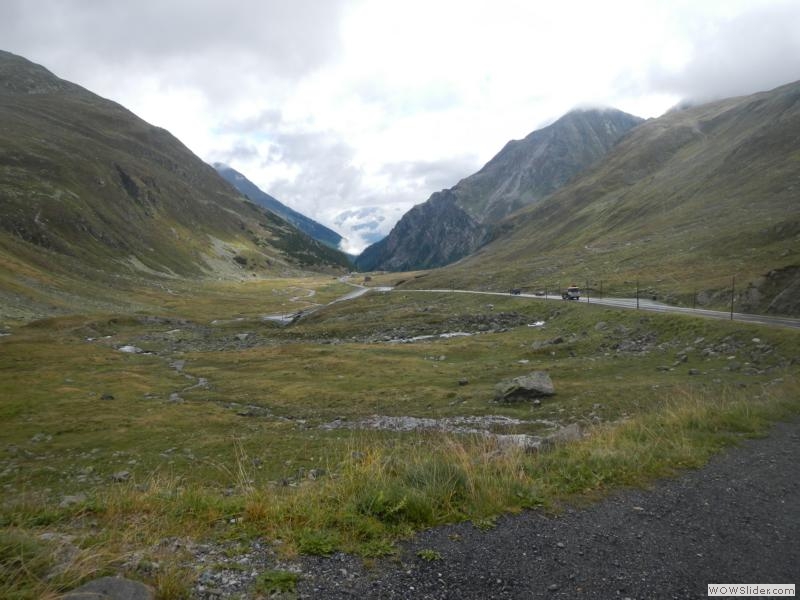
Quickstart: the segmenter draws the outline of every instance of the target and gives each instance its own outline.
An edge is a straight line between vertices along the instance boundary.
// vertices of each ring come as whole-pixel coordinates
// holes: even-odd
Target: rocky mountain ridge
[[[426,277],[425,287],[455,280],[466,287],[520,287],[541,289],[571,280],[597,288],[603,283],[606,291],[632,297],[637,280],[656,299],[691,305],[726,306],[734,292],[736,311],[796,315],[800,309],[800,224],[797,201],[800,182],[800,81],[765,92],[675,110],[641,124],[621,139],[601,161],[542,202],[523,209],[497,225],[502,234],[478,252],[455,265]]]
[[[441,206],[421,208],[419,204],[406,214],[385,239],[367,248],[355,262],[363,270],[400,270],[436,267],[451,263],[475,251],[492,236],[493,225],[520,208],[537,203],[600,159],[630,129],[641,123],[642,119],[614,109],[573,110],[548,126],[533,132],[521,140],[512,140],[478,172],[460,181],[453,187],[433,195],[427,202],[432,203],[442,193],[451,199],[444,214]],[[440,218],[420,221],[419,215],[435,215]],[[421,237],[429,240],[423,247],[419,244]],[[424,232],[409,233],[421,227],[426,228]],[[463,229],[456,227],[457,222],[463,224]],[[450,225],[442,228],[442,221]]]

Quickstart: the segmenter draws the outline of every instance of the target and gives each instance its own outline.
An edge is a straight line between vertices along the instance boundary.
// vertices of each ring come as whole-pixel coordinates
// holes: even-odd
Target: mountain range
[[[661,301],[718,305],[735,300],[736,309],[800,315],[800,81],[758,94],[677,108],[659,118],[645,121],[615,110],[577,110],[518,141],[509,142],[484,168],[410,210],[385,239],[370,247],[357,259],[360,269],[433,269],[407,280],[402,286],[541,291],[576,283],[590,290],[628,296],[641,291]],[[302,231],[286,218],[249,200],[167,131],[150,125],[121,106],[62,79],[19,56],[0,51],[0,281],[0,322],[82,310],[87,306],[118,311],[120,294],[143,288],[167,289],[171,281],[194,281],[344,272],[351,264],[346,255]]]
[[[510,141],[478,172],[462,180],[450,189],[435,193],[425,203],[416,206],[406,213],[387,237],[366,249],[356,260],[356,265],[363,270],[382,270],[399,271],[443,266],[470,254],[491,238],[494,224],[520,208],[536,204],[601,158],[630,129],[641,123],[642,119],[614,109],[574,110],[548,126],[531,133],[523,139]]]
[[[220,175],[246,197],[257,204],[278,215],[308,235],[334,249],[338,249],[343,238],[340,234],[287,206],[262,190],[239,172],[229,166],[222,163],[214,163],[213,166]]]
[[[122,277],[240,277],[255,274],[301,273],[305,270],[344,270],[350,262],[346,256],[306,235],[279,216],[247,200],[166,130],[150,125],[121,106],[59,78],[42,67],[14,54],[0,51],[0,258],[4,266],[0,279],[0,305],[39,306],[44,312],[61,307],[64,296],[58,289],[69,290],[72,306],[87,295],[100,298],[104,286],[112,285]]]
[[[792,314],[800,311],[800,81],[769,91],[671,111],[661,117],[639,124],[620,139],[602,159],[544,199],[496,223],[493,241],[457,264],[441,269],[406,285],[434,286],[439,285],[500,289],[509,286],[532,290],[553,289],[570,281],[632,297],[639,283],[655,298],[674,302],[729,303],[733,292],[737,309]]]

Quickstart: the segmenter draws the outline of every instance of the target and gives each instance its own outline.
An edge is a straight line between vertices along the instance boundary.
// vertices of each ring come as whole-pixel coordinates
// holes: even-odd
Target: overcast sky
[[[263,0],[0,0],[0,48],[27,57],[63,77],[120,103],[148,121],[171,131],[202,159],[227,163],[279,200],[348,236],[347,250],[359,252],[370,239],[387,232],[406,210],[482,167],[509,139],[518,139],[578,106],[612,106],[643,117],[656,117],[681,100],[706,100],[764,90],[800,79],[800,0],[783,0]]]

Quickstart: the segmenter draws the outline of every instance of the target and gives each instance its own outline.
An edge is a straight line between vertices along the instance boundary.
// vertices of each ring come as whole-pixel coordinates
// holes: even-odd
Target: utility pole
[[[730,320],[733,320],[734,316],[734,309],[735,287],[735,274],[732,278],[731,297],[731,299]]]
[[[586,284],[586,290],[587,304],[590,303],[590,295],[589,282],[587,279]]]
[[[636,305],[637,311],[639,308],[639,281],[637,278],[636,283]]]

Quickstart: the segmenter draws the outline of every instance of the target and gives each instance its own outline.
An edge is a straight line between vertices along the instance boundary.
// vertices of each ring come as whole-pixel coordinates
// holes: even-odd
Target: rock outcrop
[[[368,247],[355,262],[360,270],[369,271],[378,269],[396,271],[436,267],[451,263],[467,255],[486,241],[489,229],[481,224],[458,205],[456,195],[450,189],[433,194],[428,201],[412,208],[383,240]]]
[[[502,402],[516,402],[539,399],[543,397],[548,397],[555,394],[555,389],[551,379],[548,373],[543,371],[534,371],[527,375],[513,378],[499,383],[495,388],[495,401]]]

